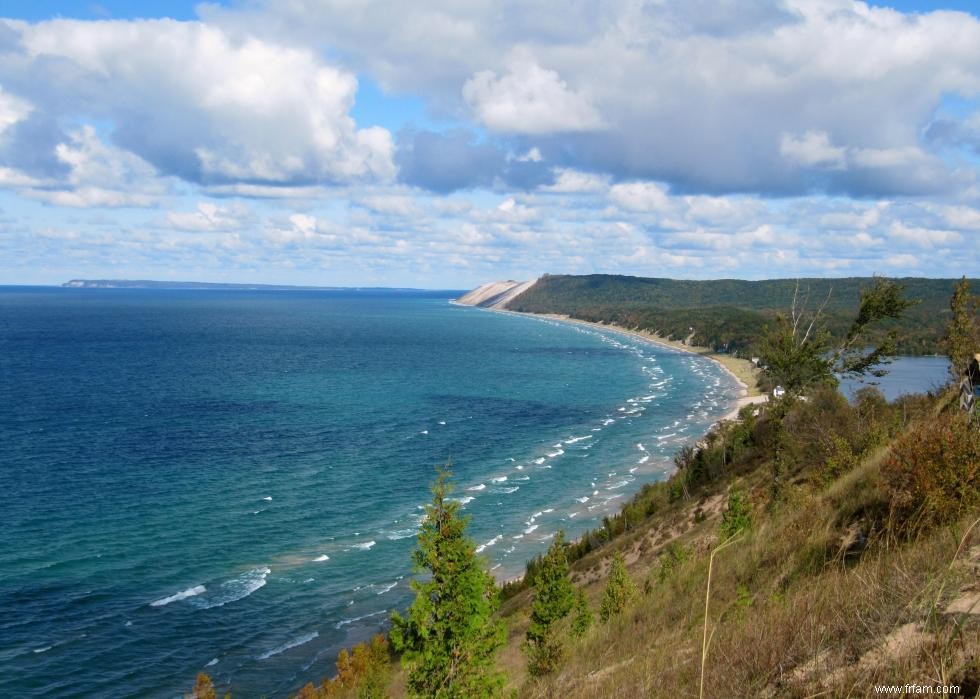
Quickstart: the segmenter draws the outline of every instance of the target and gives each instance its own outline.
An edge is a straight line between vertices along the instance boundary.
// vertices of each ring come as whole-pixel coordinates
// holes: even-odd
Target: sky
[[[975,0],[856,2],[852,0],[455,0],[228,0],[217,2],[0,0],[0,284],[57,284],[72,278],[115,278],[463,289],[496,279],[532,279],[544,273],[608,273],[693,279],[858,276],[980,277],[980,17]]]

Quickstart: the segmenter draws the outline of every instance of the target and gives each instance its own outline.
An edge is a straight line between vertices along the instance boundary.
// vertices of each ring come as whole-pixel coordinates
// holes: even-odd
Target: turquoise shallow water
[[[731,379],[710,361],[580,326],[449,305],[450,293],[254,292],[0,288],[0,473],[5,508],[0,528],[0,696],[177,697],[203,668],[237,697],[280,696],[332,672],[336,651],[379,629],[389,611],[409,603],[410,551],[435,464],[453,459],[457,495],[472,518],[471,532],[498,577],[517,575],[528,557],[543,550],[559,527],[574,537],[614,510],[644,482],[662,477],[676,448],[699,437],[729,406],[737,391]]]

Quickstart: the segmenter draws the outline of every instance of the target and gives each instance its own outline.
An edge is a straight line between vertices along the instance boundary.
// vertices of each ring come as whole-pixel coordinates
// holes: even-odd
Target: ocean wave
[[[532,525],[528,527],[524,530],[524,534],[529,534],[536,530],[540,525],[536,524],[532,524]]]
[[[411,537],[417,535],[418,530],[414,528],[410,529],[405,529],[391,531],[387,535],[388,540],[398,540]]]
[[[585,504],[583,503],[585,503],[589,501],[590,497],[588,496],[581,496],[583,497],[575,498],[578,502]]]
[[[466,489],[468,491],[479,491],[485,489],[487,486],[483,483],[478,484],[480,485],[473,486]]]
[[[480,545],[476,549],[476,553],[480,553],[489,547],[493,546],[497,543],[503,539],[503,535],[497,535],[490,540]]]
[[[271,501],[273,500],[272,496],[266,496],[262,498],[265,501]]]
[[[519,490],[520,486],[509,487],[499,488],[496,492],[503,494],[509,494],[515,492]]]
[[[637,463],[639,464],[643,464],[650,460],[650,456],[648,455],[641,457]]]
[[[215,657],[204,666],[207,667],[211,667],[215,665],[219,662],[219,658]]]
[[[592,438],[594,435],[586,435],[584,436],[575,436],[564,441],[564,445],[569,445]]]
[[[559,448],[554,452],[547,453],[547,457],[550,458],[554,458],[558,456],[562,455],[565,453],[563,449]]]
[[[51,649],[54,646],[44,646],[39,648],[33,649],[33,653],[38,654],[43,653]]]
[[[645,452],[647,451],[645,447],[642,443],[637,443],[636,445],[639,451]]]
[[[201,594],[206,591],[206,587],[203,585],[197,585],[170,596],[153,601],[149,606],[158,607],[165,606],[173,602],[181,600]]]
[[[296,638],[285,643],[259,656],[257,660],[264,660],[284,652],[288,650],[299,646],[318,638],[319,634],[316,630],[312,632]]]
[[[313,559],[313,562],[324,562],[329,560],[329,556],[325,554],[323,554]]]
[[[205,597],[197,596],[190,599],[191,604],[201,609],[207,609],[224,606],[226,604],[243,599],[266,585],[266,577],[272,572],[268,567],[250,569],[235,578],[223,582],[213,594]]]
[[[386,593],[396,587],[398,583],[397,579],[396,581],[390,583],[385,585],[379,585],[380,590],[376,594],[380,596]]]
[[[371,541],[354,544],[348,547],[347,546],[347,550],[368,550],[372,548],[377,543],[373,540]]]
[[[334,625],[338,630],[344,627],[366,619],[381,615],[387,614],[387,610],[381,610],[360,616],[344,619]]]
[[[495,477],[491,479],[492,484],[493,483],[499,483],[504,482],[508,480],[508,476],[502,476],[498,477]]]
[[[540,465],[544,463],[545,459],[544,457],[540,457],[540,458],[534,460],[534,463],[538,465]]]

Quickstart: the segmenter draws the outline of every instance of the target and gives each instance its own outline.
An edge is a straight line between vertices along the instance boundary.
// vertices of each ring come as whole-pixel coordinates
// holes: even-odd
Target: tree
[[[971,294],[969,281],[964,277],[955,284],[950,303],[951,317],[947,325],[945,340],[946,350],[951,363],[950,370],[955,380],[959,380],[965,373],[973,356],[980,348],[980,330],[976,321],[978,304],[977,298]]]
[[[600,618],[604,622],[623,611],[637,595],[637,587],[627,572],[621,552],[617,551],[615,555],[600,606]]]
[[[766,327],[759,342],[760,357],[771,381],[785,390],[784,396],[772,400],[768,415],[774,426],[770,491],[773,504],[778,499],[784,470],[782,444],[784,439],[783,423],[790,406],[798,398],[819,385],[837,385],[839,376],[884,375],[882,365],[887,363],[896,346],[895,331],[888,332],[877,345],[870,345],[869,332],[878,322],[898,319],[916,302],[903,298],[904,287],[898,282],[875,276],[872,285],[861,289],[858,312],[844,336],[835,341],[824,323],[823,311],[830,299],[833,288],[815,312],[807,311],[808,293],[801,300],[799,286],[795,289],[789,316],[777,316],[775,327]]]
[[[589,607],[587,599],[583,590],[578,588],[575,596],[574,613],[571,629],[574,637],[582,637],[594,623],[594,617]]]
[[[504,678],[493,669],[495,655],[505,641],[502,623],[494,616],[499,603],[494,580],[483,568],[472,541],[464,534],[469,518],[460,515],[460,504],[448,498],[450,491],[448,470],[442,470],[432,488],[433,500],[427,507],[413,559],[417,571],[428,571],[432,576],[426,581],[414,580],[410,583],[417,595],[405,618],[396,612],[392,616],[391,642],[396,651],[403,653],[403,662],[408,670],[408,690],[414,696],[451,698],[500,696]]]
[[[196,681],[192,695],[193,699],[216,699],[216,693],[211,679],[206,673],[200,672],[197,676]]]
[[[822,384],[836,385],[838,375],[858,376],[868,374],[879,376],[885,374],[880,366],[889,362],[888,356],[895,352],[896,338],[894,332],[889,332],[877,346],[869,346],[869,330],[879,321],[899,319],[914,302],[903,297],[904,287],[899,283],[880,277],[875,277],[872,285],[861,289],[859,310],[844,336],[835,342],[824,324],[823,311],[830,299],[831,289],[823,303],[815,312],[809,312],[806,308],[808,297],[800,299],[798,285],[794,294],[789,317],[778,315],[774,327],[766,326],[760,341],[760,357],[771,380],[785,389],[787,398],[798,397],[814,386]]]
[[[564,655],[564,643],[557,627],[559,621],[566,617],[572,609],[574,602],[574,590],[568,575],[568,564],[563,530],[559,531],[539,565],[534,577],[535,592],[524,649],[528,656],[528,669],[531,675],[544,675],[556,669]]]

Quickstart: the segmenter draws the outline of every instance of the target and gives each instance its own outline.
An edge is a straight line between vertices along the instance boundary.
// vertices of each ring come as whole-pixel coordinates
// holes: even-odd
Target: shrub
[[[600,617],[604,622],[623,611],[637,595],[637,587],[627,572],[621,553],[617,551],[614,559],[600,606]]]
[[[965,512],[980,505],[980,431],[962,414],[946,414],[929,421],[912,430],[895,442],[891,453],[882,465],[882,473],[891,501],[892,526],[899,532],[909,534],[956,520]]]
[[[574,637],[580,637],[584,635],[594,622],[594,617],[589,607],[584,591],[580,589],[576,593],[573,611],[574,615],[572,621],[571,631]]]
[[[543,675],[555,670],[563,658],[565,649],[562,636],[558,633],[557,624],[572,611],[574,600],[574,591],[568,576],[568,564],[565,548],[564,533],[560,530],[540,563],[535,578],[535,593],[532,605],[529,626],[523,647],[528,657],[528,670],[531,675]]]
[[[726,507],[723,512],[720,527],[720,534],[722,539],[727,539],[746,529],[750,528],[752,524],[751,507],[745,495],[740,491],[733,488],[729,493]]]

